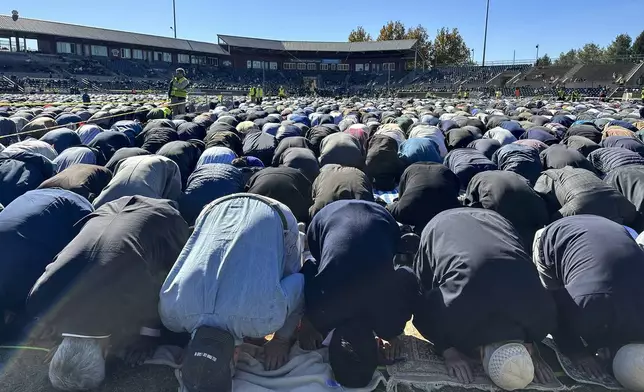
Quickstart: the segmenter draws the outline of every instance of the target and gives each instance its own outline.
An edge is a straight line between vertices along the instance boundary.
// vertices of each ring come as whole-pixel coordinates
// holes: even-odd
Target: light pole
[[[173,28],[174,36],[175,40],[177,38],[176,21],[176,0],[173,0]]]
[[[513,60],[512,64],[513,66],[515,65],[516,55],[516,50],[513,50]]]
[[[471,62],[472,64],[476,63],[474,61],[474,51],[476,50],[472,49],[471,50]]]
[[[484,40],[483,49],[482,66],[485,66],[486,50],[487,37],[488,27],[489,12],[490,0],[487,0],[486,13],[485,21],[485,25]]]
[[[536,47],[536,60],[535,65],[538,65],[539,55],[539,44],[537,44]]]

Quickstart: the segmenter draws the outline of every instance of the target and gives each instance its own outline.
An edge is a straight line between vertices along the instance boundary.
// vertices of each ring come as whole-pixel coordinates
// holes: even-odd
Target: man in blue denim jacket
[[[285,363],[302,312],[304,277],[299,272],[302,264],[297,221],[287,206],[264,196],[239,193],[218,199],[205,207],[197,220],[194,232],[187,243],[161,289],[159,311],[164,325],[173,332],[191,332],[192,338],[184,357],[181,374],[182,391],[230,391],[238,349],[245,337],[260,338],[275,333],[273,340],[264,346],[265,367],[269,370],[277,369]]]

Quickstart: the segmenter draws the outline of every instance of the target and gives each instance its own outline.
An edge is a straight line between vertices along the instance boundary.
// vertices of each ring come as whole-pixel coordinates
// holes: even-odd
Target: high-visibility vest
[[[186,98],[187,96],[187,90],[178,88],[176,86],[177,83],[183,83],[181,82],[188,80],[184,77],[174,77],[173,80],[172,88],[171,92],[171,96],[181,98]]]
[[[641,92],[641,99],[644,100],[644,89],[642,89]]]
[[[501,91],[496,91],[496,97],[499,98],[500,98],[502,94]]]
[[[468,94],[469,96],[468,92],[464,92],[463,95],[464,98],[468,98]]]
[[[263,90],[262,88],[258,88],[257,92],[257,96],[261,98],[262,96],[263,98]]]
[[[249,95],[252,97],[254,97],[256,93],[256,91],[255,87],[251,87],[250,90]]]

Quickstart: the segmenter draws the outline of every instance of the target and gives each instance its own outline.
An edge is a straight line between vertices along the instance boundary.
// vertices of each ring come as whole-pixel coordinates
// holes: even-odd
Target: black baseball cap
[[[181,380],[186,391],[193,392],[232,392],[233,362],[232,364],[235,347],[234,337],[228,332],[214,327],[199,327],[196,331],[185,352],[181,372]]]

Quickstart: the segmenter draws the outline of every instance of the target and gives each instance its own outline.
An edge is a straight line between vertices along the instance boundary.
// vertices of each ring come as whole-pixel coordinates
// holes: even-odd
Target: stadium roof
[[[230,46],[246,48],[264,49],[282,51],[293,51],[338,52],[360,52],[383,51],[394,51],[411,50],[418,41],[414,39],[406,40],[376,41],[366,42],[319,42],[297,41],[283,41],[255,38],[243,37],[224,35],[218,35],[219,39]]]
[[[4,15],[0,15],[0,31],[7,31],[13,33],[28,33],[73,38],[86,39],[150,47],[224,55],[229,55],[226,51],[217,44],[158,36],[105,29],[85,26],[32,19],[20,18],[16,21],[12,20],[11,16]]]

